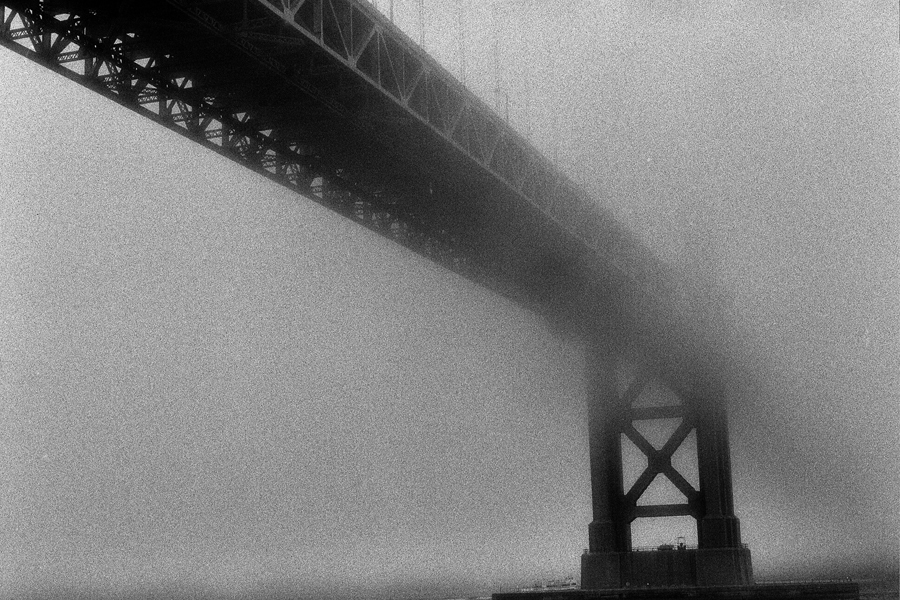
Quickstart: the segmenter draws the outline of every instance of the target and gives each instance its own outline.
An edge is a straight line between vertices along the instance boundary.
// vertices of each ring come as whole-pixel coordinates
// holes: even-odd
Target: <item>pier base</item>
[[[744,585],[715,586],[629,587],[610,589],[546,590],[527,592],[494,593],[491,600],[605,600],[609,599],[630,600],[859,600],[859,585],[855,582],[813,582],[772,583]]]
[[[746,546],[736,548],[700,549],[695,548],[648,551],[614,552],[587,552],[582,555],[581,573],[582,577],[581,586],[585,589],[618,588],[640,586],[697,586],[746,585],[753,582],[750,551]]]

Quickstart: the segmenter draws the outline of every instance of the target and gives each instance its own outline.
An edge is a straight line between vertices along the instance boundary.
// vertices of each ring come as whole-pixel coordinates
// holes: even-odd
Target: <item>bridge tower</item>
[[[722,390],[710,385],[694,384],[679,390],[677,403],[649,404],[638,399],[651,379],[648,373],[639,373],[621,395],[616,384],[616,357],[608,349],[595,344],[589,358],[589,384],[590,458],[593,518],[589,526],[589,547],[582,557],[582,589],[685,585],[744,585],[753,583],[750,550],[741,543],[739,519],[734,515],[727,416]],[[631,528],[635,518],[689,516],[696,520],[698,544],[696,548],[681,545],[650,551],[633,549]],[[672,457],[692,432],[696,431],[698,490],[673,466]],[[656,477],[665,477],[685,496],[684,503],[656,505],[640,504],[639,500]],[[646,456],[647,466],[629,489],[624,489],[622,444],[627,438]],[[662,419],[680,421],[661,448],[656,448],[641,433],[640,421],[653,421]]]

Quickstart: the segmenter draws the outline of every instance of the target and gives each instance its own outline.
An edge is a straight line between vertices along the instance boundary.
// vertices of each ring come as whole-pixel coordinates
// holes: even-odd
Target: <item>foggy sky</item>
[[[898,76],[898,7],[878,2],[533,2],[505,2],[504,19],[515,35],[500,40],[501,84],[511,95],[511,121],[550,155],[557,146],[560,165],[586,186],[662,256],[677,264],[689,264],[701,249],[713,251],[717,278],[733,299],[727,311],[736,324],[730,342],[748,374],[744,387],[733,390],[732,411],[738,506],[746,534],[755,536],[768,514],[786,518],[785,502],[801,502],[804,525],[769,529],[754,546],[756,565],[792,560],[793,539],[809,536],[802,552],[811,564],[835,553],[844,557],[880,546],[896,565],[898,529],[898,405],[900,276]],[[489,2],[466,3],[482,15],[481,26],[467,29],[470,53],[490,57]],[[760,503],[741,501],[741,481],[768,485],[771,494]],[[468,81],[490,99],[494,79],[475,75],[468,57]],[[871,535],[856,537],[860,524]],[[452,65],[452,47],[444,46]]]
[[[63,585],[108,589],[190,588],[269,591],[280,586],[335,587],[335,595],[406,595],[491,590],[535,577],[576,573],[590,518],[582,350],[524,310],[5,50],[0,55],[0,301],[0,387],[2,391],[0,576],[7,591]],[[898,229],[897,8],[873,3],[572,3],[572,14],[535,7],[503,17],[513,35],[503,41],[513,122],[525,132],[524,97],[530,97],[532,138],[550,155],[555,145],[550,123],[559,123],[559,161],[669,261],[688,261],[696,236],[708,236],[719,250],[718,276],[732,296],[733,340],[749,376],[731,395],[736,508],[762,577],[800,570],[858,573],[873,565],[897,566]],[[489,10],[473,1],[467,75],[474,90],[492,99]],[[452,9],[429,1],[427,47],[454,69],[456,40],[438,36]],[[407,5],[397,0],[397,20],[417,39]],[[531,72],[530,92],[513,74]],[[561,44],[551,61],[545,48]]]

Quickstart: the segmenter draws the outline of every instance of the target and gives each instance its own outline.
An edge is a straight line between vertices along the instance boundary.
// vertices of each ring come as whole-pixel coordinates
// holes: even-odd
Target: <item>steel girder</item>
[[[234,67],[220,58],[194,52],[194,45],[203,42],[192,29],[188,41],[177,33],[184,25],[173,20],[144,21],[142,30],[136,31],[129,19],[104,18],[104,12],[89,8],[76,12],[66,3],[11,3],[0,4],[0,39],[5,45],[56,70],[90,88],[303,193],[385,235],[459,271],[475,276],[480,268],[454,246],[451,234],[423,226],[410,209],[405,211],[395,197],[404,187],[396,181],[390,190],[381,184],[374,168],[354,168],[332,148],[328,148],[323,131],[334,113],[343,114],[347,111],[301,79],[293,82],[316,101],[260,107],[259,86],[268,87],[269,97],[286,91],[252,70],[230,80]],[[268,38],[267,43],[302,48],[305,43],[295,38]],[[235,39],[256,39],[264,35],[253,31],[259,21]],[[309,122],[298,126],[296,122],[297,111],[303,111]],[[253,88],[252,94],[241,94],[240,86]],[[261,61],[264,53],[247,43]]]
[[[418,119],[475,163],[503,182],[517,194],[536,207],[548,219],[556,221],[588,247],[597,248],[603,231],[596,224],[600,217],[596,202],[557,169],[488,107],[368,4],[357,0],[253,0],[279,17],[285,25],[321,47],[338,61],[405,109],[408,116]]]
[[[384,96],[402,108],[402,121],[417,120],[468,159],[471,164],[488,173],[492,182],[499,181],[520,208],[526,206],[541,219],[543,229],[553,228],[577,254],[588,254],[590,261],[598,260],[627,278],[639,279],[658,269],[649,255],[584,189],[565,175],[489,107],[369,4],[360,0],[251,0],[277,15],[287,26],[319,46],[338,62],[381,91]]]
[[[634,306],[648,314],[647,305],[664,306],[671,291],[671,274],[606,213],[478,99],[367,3],[356,0],[133,0],[0,0],[0,43],[291,188],[448,267],[554,319],[579,318],[618,302],[615,312],[624,318]]]

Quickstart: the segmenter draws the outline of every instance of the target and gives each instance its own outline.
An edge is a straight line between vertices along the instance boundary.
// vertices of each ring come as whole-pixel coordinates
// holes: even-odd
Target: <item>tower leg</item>
[[[704,403],[696,409],[700,493],[704,510],[697,523],[698,539],[697,580],[700,585],[748,584],[753,582],[750,550],[741,544],[740,523],[734,512],[727,414],[722,401]]]
[[[627,577],[623,572],[622,558],[631,548],[630,526],[623,512],[623,486],[621,444],[620,445],[622,406],[615,385],[615,357],[597,344],[590,349],[588,364],[588,400],[590,459],[593,519],[589,526],[589,551],[582,555],[582,571],[581,584],[583,588],[617,588],[623,586]]]

